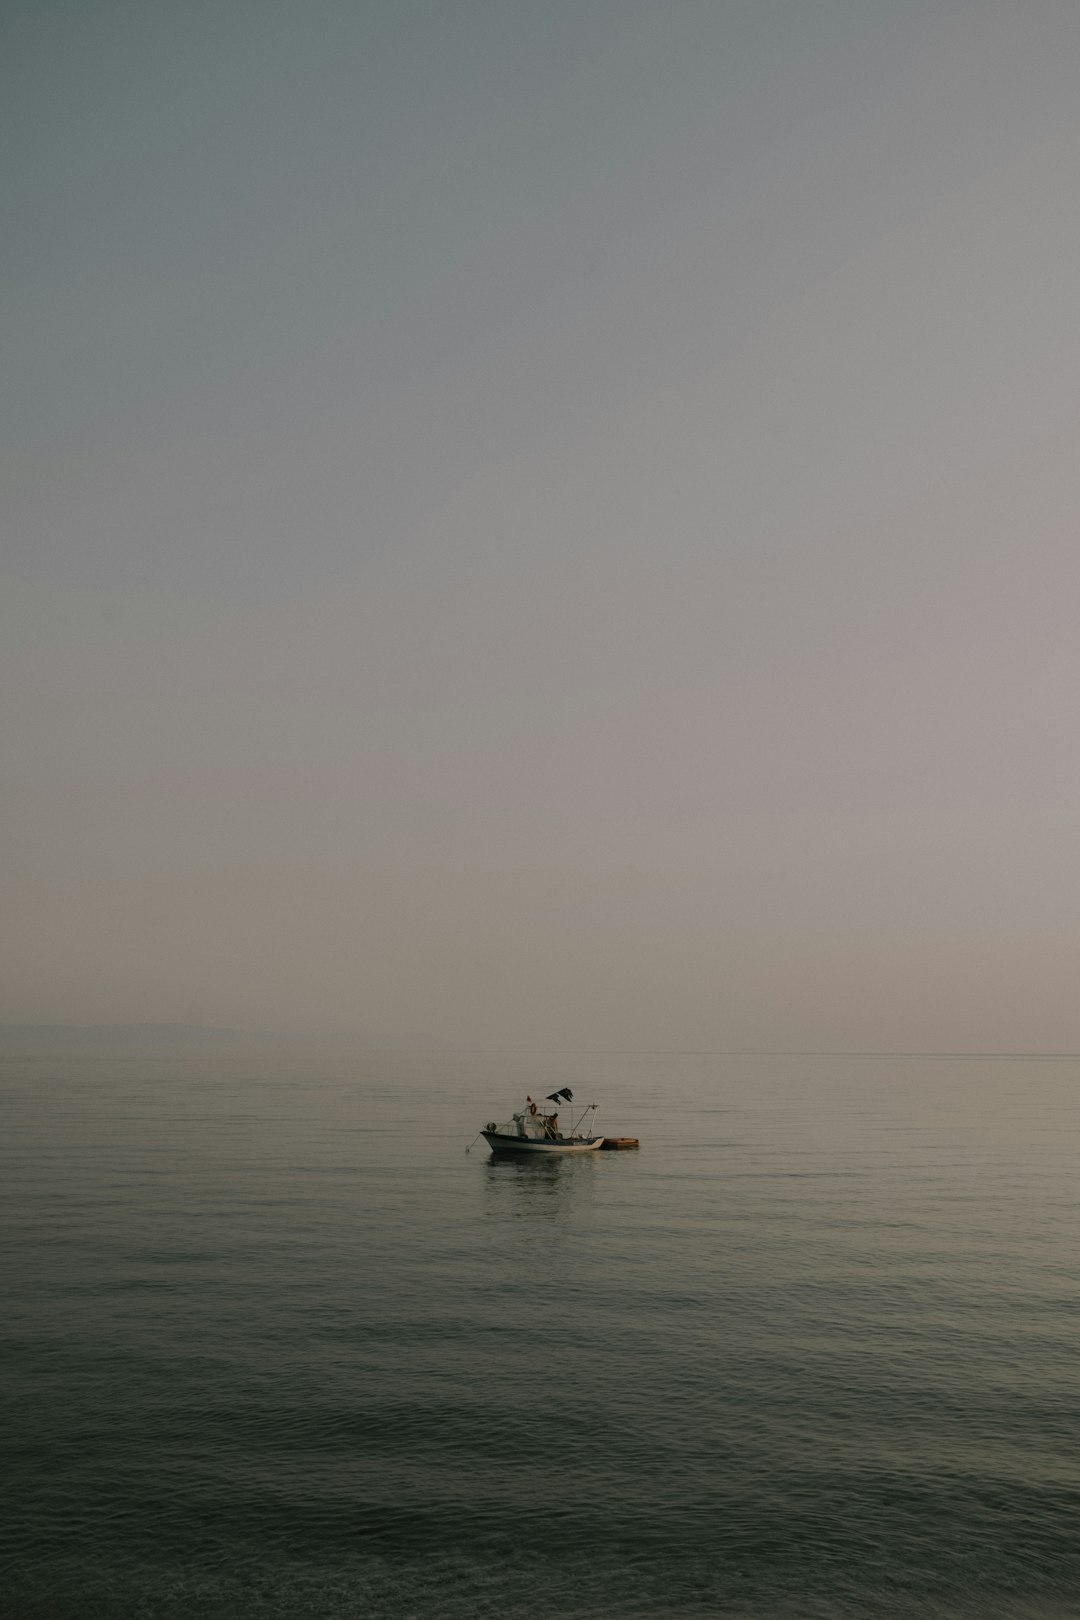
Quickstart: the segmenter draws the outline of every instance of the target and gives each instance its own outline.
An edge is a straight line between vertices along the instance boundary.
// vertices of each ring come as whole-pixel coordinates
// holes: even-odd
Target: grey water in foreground
[[[1006,1059],[359,1054],[255,1047],[148,1051],[5,1052],[2,1073],[4,1544],[0,1612],[24,1620],[284,1620],[357,1617],[735,1617],[739,1620],[894,1620],[1080,1616],[1080,1063]],[[603,1105],[599,1127],[641,1136],[641,1153],[498,1162],[465,1142],[522,1096],[566,1085]]]

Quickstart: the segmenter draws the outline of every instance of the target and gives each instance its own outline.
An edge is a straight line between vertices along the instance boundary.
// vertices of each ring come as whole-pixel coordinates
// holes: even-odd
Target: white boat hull
[[[486,1130],[481,1133],[493,1152],[536,1153],[578,1153],[596,1151],[601,1147],[604,1137],[554,1139],[546,1138],[534,1138]]]

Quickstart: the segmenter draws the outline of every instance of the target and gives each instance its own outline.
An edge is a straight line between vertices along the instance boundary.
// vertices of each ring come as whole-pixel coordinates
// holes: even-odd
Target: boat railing
[[[560,1128],[559,1112],[548,1113],[528,1107],[515,1111],[510,1120],[504,1123],[489,1122],[485,1128],[489,1131],[508,1136],[528,1138],[534,1140],[574,1140],[595,1135],[595,1116],[598,1105],[590,1104],[577,1111],[571,1108],[568,1129]]]

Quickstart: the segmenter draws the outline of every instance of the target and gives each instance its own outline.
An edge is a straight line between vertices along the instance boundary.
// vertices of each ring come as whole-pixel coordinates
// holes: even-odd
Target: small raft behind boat
[[[600,1149],[608,1151],[616,1150],[637,1149],[641,1146],[639,1139],[631,1137],[605,1137],[600,1144]]]

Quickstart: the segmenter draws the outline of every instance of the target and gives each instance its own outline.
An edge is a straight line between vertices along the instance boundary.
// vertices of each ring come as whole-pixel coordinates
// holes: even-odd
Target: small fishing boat
[[[547,1096],[543,1101],[555,1105],[550,1111],[529,1096],[523,1108],[513,1114],[512,1119],[504,1124],[489,1122],[480,1133],[493,1152],[534,1153],[577,1153],[595,1151],[603,1145],[604,1137],[594,1134],[593,1127],[597,1104],[586,1105],[574,1118],[573,1093],[567,1088]],[[567,1133],[560,1131],[558,1108],[564,1102],[570,1112],[570,1127]]]

